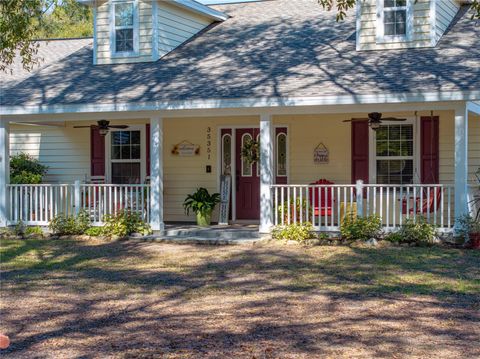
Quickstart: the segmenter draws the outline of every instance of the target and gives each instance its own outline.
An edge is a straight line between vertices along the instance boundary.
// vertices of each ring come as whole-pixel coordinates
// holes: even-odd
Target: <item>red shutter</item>
[[[427,116],[429,117],[421,117],[420,122],[421,150],[421,161],[420,165],[421,175],[421,184],[435,184],[439,183],[439,116],[433,117]]]
[[[146,175],[149,176],[150,176],[150,142],[151,144],[150,135],[150,124],[146,124],[146,167]]]
[[[100,135],[99,131],[97,126],[92,126],[91,129],[91,176],[105,176],[105,137]]]
[[[353,121],[351,124],[351,137],[352,159],[352,183],[354,183],[358,180],[362,180],[367,184],[369,180],[369,131],[368,120],[363,121]]]

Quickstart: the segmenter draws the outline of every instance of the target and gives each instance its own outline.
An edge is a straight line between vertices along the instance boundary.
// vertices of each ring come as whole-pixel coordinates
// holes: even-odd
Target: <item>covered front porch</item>
[[[453,103],[299,107],[295,108],[173,112],[103,113],[69,116],[68,122],[61,115],[12,118],[1,121],[0,226],[13,225],[21,221],[29,225],[46,225],[59,213],[72,214],[87,210],[94,225],[101,225],[105,216],[125,209],[137,213],[157,231],[162,231],[168,222],[190,222],[194,219],[185,215],[182,207],[183,199],[198,187],[207,187],[211,193],[220,191],[222,175],[231,177],[228,223],[259,223],[259,232],[268,233],[273,226],[309,222],[319,231],[337,231],[345,212],[354,211],[358,216],[379,215],[387,231],[396,229],[407,219],[422,216],[445,232],[454,231],[456,218],[471,211],[469,199],[473,194],[473,174],[480,165],[479,120],[480,106],[472,102]],[[8,156],[26,151],[51,167],[43,183],[36,185],[9,184]],[[383,122],[382,135],[368,127],[354,130],[356,126],[343,121],[354,118],[366,118],[369,111],[381,111],[385,117],[406,118],[404,123]],[[248,137],[259,142],[260,160],[247,164],[242,158],[243,140]],[[102,138],[92,137],[97,121],[106,117],[111,124],[129,126],[123,129],[111,130]],[[198,153],[183,156],[173,152],[182,142],[198,147]],[[317,161],[316,149],[328,151],[327,158]],[[131,135],[129,142],[115,142],[117,137],[123,140]]]

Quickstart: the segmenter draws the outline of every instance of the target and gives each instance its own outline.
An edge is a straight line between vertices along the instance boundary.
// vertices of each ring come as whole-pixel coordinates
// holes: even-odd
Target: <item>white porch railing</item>
[[[338,231],[345,214],[351,211],[356,212],[359,216],[378,215],[382,220],[383,225],[386,230],[392,230],[402,225],[406,219],[422,216],[430,223],[438,227],[440,231],[452,231],[454,223],[454,189],[453,185],[374,185],[358,183],[353,185],[272,185],[272,192],[274,212],[273,217],[274,225],[283,225],[310,222],[316,230],[327,231]]]
[[[29,185],[13,184],[7,185],[9,202],[9,224],[13,225],[21,221],[25,224],[46,226],[58,214],[71,215],[85,209],[90,216],[92,225],[102,225],[104,216],[118,213],[121,210],[128,210],[140,214],[143,220],[148,222],[150,218],[150,184],[129,185],[97,184],[82,184],[78,181],[74,184],[47,184]]]

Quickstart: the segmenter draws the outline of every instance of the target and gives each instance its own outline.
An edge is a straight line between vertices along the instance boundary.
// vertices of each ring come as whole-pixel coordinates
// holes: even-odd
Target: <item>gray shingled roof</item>
[[[260,97],[301,97],[329,95],[354,95],[392,93],[480,90],[480,28],[464,11],[440,42],[436,48],[359,52],[355,51],[355,20],[352,12],[344,23],[336,23],[333,13],[322,10],[316,0],[280,0],[274,1],[218,6],[214,7],[232,16],[227,21],[218,24],[157,62],[149,63],[93,66],[91,41],[65,40],[66,56],[60,56],[29,76],[18,76],[15,80],[2,74],[3,88],[0,105],[8,106],[12,105],[103,104],[205,99],[230,99]],[[58,51],[61,47],[58,43],[53,51]],[[73,52],[71,46],[78,46]]]

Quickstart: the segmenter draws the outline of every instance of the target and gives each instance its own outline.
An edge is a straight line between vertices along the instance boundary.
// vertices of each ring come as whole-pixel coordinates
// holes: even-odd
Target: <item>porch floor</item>
[[[212,225],[208,227],[202,227],[194,224],[182,223],[169,223],[165,225],[165,229],[162,233],[140,238],[138,239],[165,242],[169,242],[195,244],[239,244],[254,243],[263,240],[269,239],[270,235],[263,235],[259,233],[259,226],[252,224],[244,224],[218,225]]]

